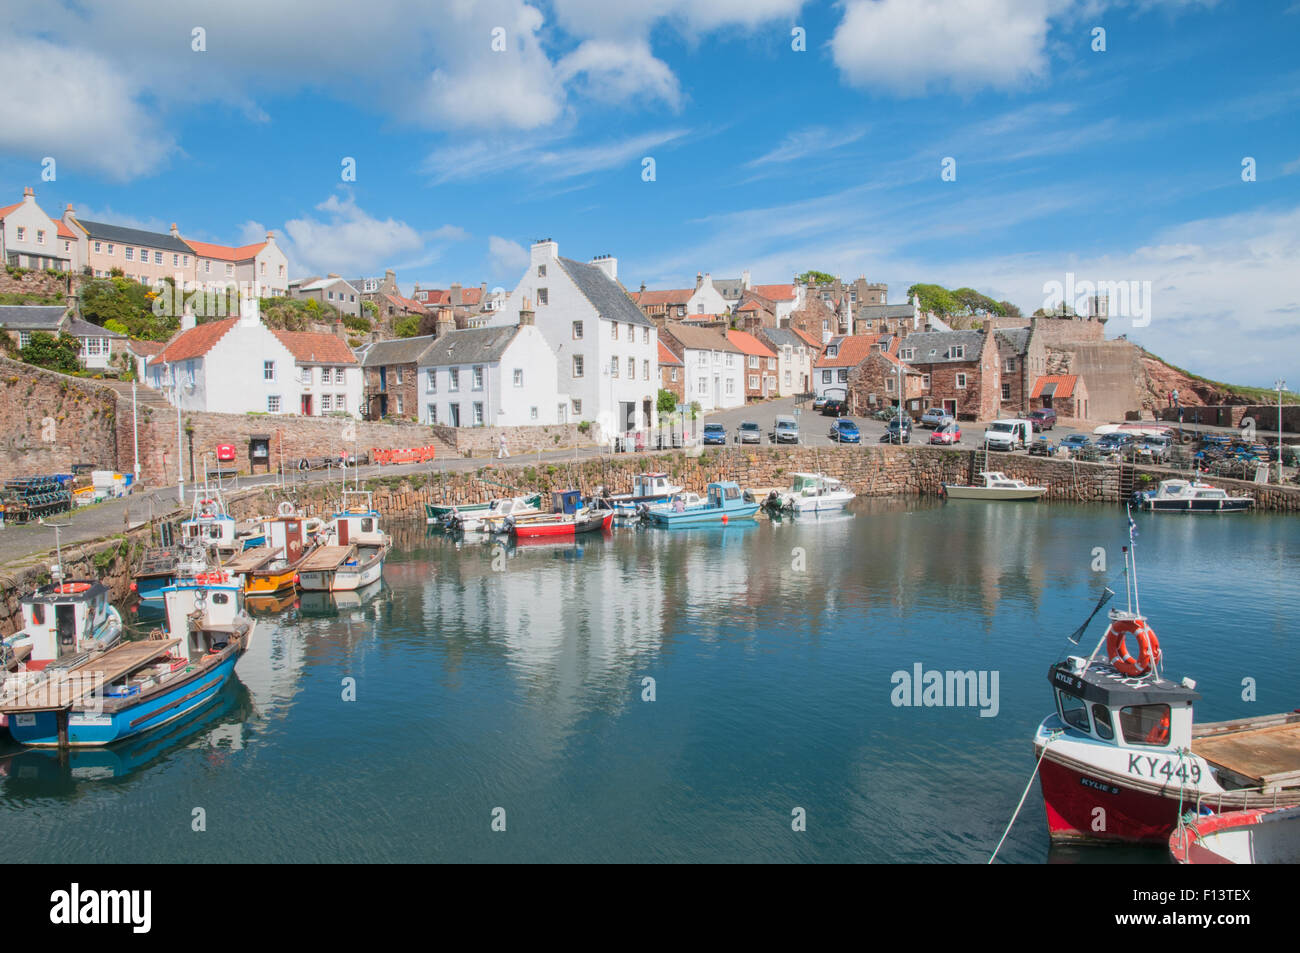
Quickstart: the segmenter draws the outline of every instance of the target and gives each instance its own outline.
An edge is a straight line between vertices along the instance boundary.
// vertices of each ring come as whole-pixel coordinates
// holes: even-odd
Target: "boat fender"
[[[1113,623],[1107,633],[1107,651],[1110,662],[1121,673],[1130,676],[1141,676],[1147,674],[1162,659],[1158,640],[1153,630],[1141,620],[1126,621]],[[1135,634],[1139,654],[1136,660],[1129,654],[1126,643],[1126,634],[1131,631]]]

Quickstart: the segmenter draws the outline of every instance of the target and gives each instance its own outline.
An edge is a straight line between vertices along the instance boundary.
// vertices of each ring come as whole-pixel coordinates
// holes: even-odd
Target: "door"
[[[451,427],[460,427],[460,408],[459,404],[454,403],[449,405],[450,423]]]
[[[76,642],[76,605],[60,604],[55,607],[56,613],[56,632],[60,649],[72,649]]]
[[[349,534],[350,522],[346,519],[340,519],[337,521],[338,535],[338,545],[345,546],[349,545]]]
[[[956,416],[957,403],[955,399],[945,399],[942,401],[944,412],[947,414],[955,418]]]
[[[301,396],[301,414],[304,416],[312,416],[312,395],[305,395],[307,394]]]

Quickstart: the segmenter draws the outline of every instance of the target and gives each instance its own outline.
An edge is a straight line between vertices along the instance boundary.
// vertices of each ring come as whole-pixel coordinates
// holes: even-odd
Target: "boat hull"
[[[1256,863],[1293,864],[1300,862],[1300,807],[1244,810],[1197,818],[1189,824],[1179,826],[1169,838],[1170,858],[1177,864],[1252,864]]]
[[[727,509],[709,507],[694,512],[687,510],[682,512],[666,511],[650,511],[650,517],[655,524],[672,528],[715,524],[720,525],[739,520],[751,519],[758,511],[760,503],[748,503]]]
[[[98,714],[74,712],[68,716],[68,745],[75,747],[98,747],[127,739],[181,718],[212,701],[226,683],[233,672],[239,654],[233,653],[216,665],[184,678],[167,691],[152,695],[137,704],[124,706],[115,711]],[[8,729],[16,742],[32,747],[59,747],[57,715],[51,710],[10,716]]]
[[[611,528],[614,517],[613,511],[607,511],[601,518],[580,518],[561,521],[535,521],[516,524],[511,533],[518,539],[538,539],[571,537],[582,533]]]
[[[1139,500],[1139,508],[1152,512],[1175,513],[1221,513],[1244,512],[1252,508],[1253,500],[1234,498],[1203,500],[1159,500],[1145,498]]]
[[[287,568],[282,570],[253,572],[247,576],[245,584],[245,593],[249,596],[262,596],[275,595],[295,588],[296,568]]]
[[[172,574],[164,575],[140,577],[135,578],[137,596],[141,601],[162,603],[163,597],[163,590],[173,582]]]
[[[302,572],[299,577],[299,588],[305,591],[350,591],[359,589],[378,581],[382,577],[384,560],[390,548],[386,545],[382,547],[371,547],[371,551],[355,565],[345,564],[333,570]]]
[[[994,501],[1030,501],[1037,500],[1047,492],[1047,487],[1037,487],[1010,489],[950,485],[944,484],[945,495],[950,499]]]

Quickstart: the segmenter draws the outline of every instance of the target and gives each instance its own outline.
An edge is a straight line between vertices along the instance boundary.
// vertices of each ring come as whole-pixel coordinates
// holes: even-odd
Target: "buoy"
[[[728,517],[725,513],[721,519],[721,521],[724,525],[728,523]]]
[[[129,590],[132,592],[138,592],[138,587],[136,581],[132,581],[129,586]]]

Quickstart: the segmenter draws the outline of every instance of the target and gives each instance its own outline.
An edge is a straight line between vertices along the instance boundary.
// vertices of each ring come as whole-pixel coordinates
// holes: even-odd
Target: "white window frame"
[[[263,380],[269,382],[275,382],[277,378],[276,361],[263,361]]]
[[[956,378],[955,385],[957,389],[966,389],[967,385],[967,373],[957,373]]]

